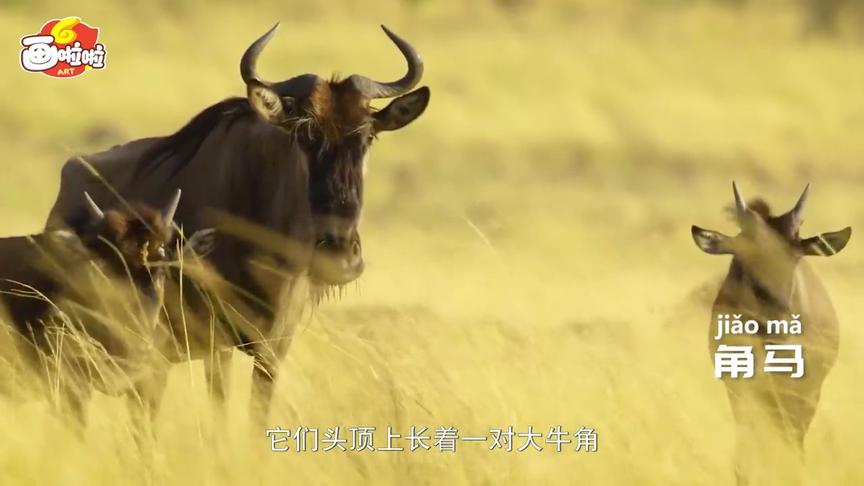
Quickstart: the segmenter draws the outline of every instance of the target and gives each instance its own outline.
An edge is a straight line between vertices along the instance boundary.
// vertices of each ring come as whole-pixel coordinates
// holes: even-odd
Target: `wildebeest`
[[[82,363],[93,360],[94,356],[75,356],[74,349],[86,349],[88,342],[94,342],[110,359],[125,362],[144,357],[136,355],[135,348],[152,348],[158,329],[156,325],[167,264],[176,257],[173,219],[182,193],[179,189],[161,212],[141,203],[102,211],[85,192],[82,198],[88,210],[88,220],[77,233],[61,230],[26,236],[0,238],[0,306],[13,327],[24,354],[42,369],[52,362],[76,361]],[[198,236],[200,245],[209,244]]]
[[[833,256],[845,247],[851,235],[851,228],[807,238],[799,237],[809,184],[791,210],[779,216],[772,215],[767,203],[760,198],[747,203],[734,182],[735,215],[741,232],[734,237],[692,226],[692,237],[699,248],[708,254],[728,254],[733,256],[727,275],[713,304],[709,338],[710,354],[714,355],[720,345],[752,346],[756,370],[752,378],[725,376],[724,381],[737,426],[736,473],[740,484],[763,481],[755,479],[762,467],[762,474],[782,474],[783,465],[771,470],[769,465],[774,459],[766,458],[765,452],[772,447],[765,440],[779,439],[779,443],[791,447],[792,455],[784,457],[795,461],[803,451],[804,438],[814,416],[824,380],[835,362],[838,350],[838,320],[827,292],[810,266],[803,260],[804,256]],[[766,345],[801,344],[805,375],[795,379],[788,373],[766,373],[761,369]],[[727,334],[716,340],[717,317],[722,315],[745,321],[754,319],[760,328],[753,334]],[[796,314],[801,323],[801,334],[771,332],[766,326],[769,320],[791,320]]]
[[[236,345],[255,357],[256,397],[268,405],[277,368],[291,340],[293,323],[275,326],[286,295],[297,295],[308,279],[315,288],[343,285],[357,278],[364,269],[358,226],[363,199],[363,178],[366,153],[379,133],[400,129],[424,113],[431,94],[425,86],[411,92],[423,75],[423,63],[412,45],[382,26],[407,61],[407,74],[392,82],[378,82],[361,75],[326,79],[308,73],[279,82],[268,82],[255,70],[259,54],[275,33],[278,24],[250,45],[241,58],[240,71],[248,95],[244,98],[230,98],[206,108],[173,135],[141,139],[84,158],[90,169],[74,157],[63,167],[60,191],[48,220],[47,228],[78,227],[86,218],[86,210],[77,195],[86,189],[100,204],[112,201],[114,190],[125,198],[159,205],[169,197],[166,187],[180,187],[184,192],[184,206],[177,212],[177,221],[190,233],[209,226],[217,228],[219,244],[208,260],[225,281],[217,292],[184,297],[187,305],[186,320],[197,319],[179,339],[186,340],[192,352]],[[384,109],[374,109],[372,100],[396,97]],[[208,312],[219,319],[217,329],[210,329]]]

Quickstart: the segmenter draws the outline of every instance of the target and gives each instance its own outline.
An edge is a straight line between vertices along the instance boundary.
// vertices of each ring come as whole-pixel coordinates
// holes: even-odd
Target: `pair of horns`
[[[356,74],[352,75],[347,79],[359,93],[370,99],[388,98],[405,94],[418,84],[422,77],[424,68],[422,60],[416,50],[406,41],[382,25],[384,32],[398,48],[407,61],[408,71],[401,79],[390,82],[381,82]],[[276,23],[272,28],[250,45],[242,56],[240,66],[241,76],[245,84],[259,83],[269,86],[272,84],[259,77],[256,68],[257,60],[261,52],[274,35],[280,24]],[[280,84],[280,88],[289,96],[298,97],[308,94],[308,83],[304,83],[302,76]]]
[[[162,216],[166,226],[170,228],[173,224],[174,216],[179,205],[180,199],[182,193],[181,189],[177,189],[169,203],[162,211]],[[93,220],[98,221],[103,220],[105,216],[103,211],[95,202],[89,194],[86,191],[84,194],[88,210]]]
[[[797,229],[803,221],[803,213],[809,194],[810,184],[808,183],[799,198],[794,207],[787,213],[787,217],[791,218],[792,227]],[[749,210],[745,200],[740,191],[736,182],[734,180],[732,183],[736,209],[736,214],[739,220],[743,220],[746,216]]]

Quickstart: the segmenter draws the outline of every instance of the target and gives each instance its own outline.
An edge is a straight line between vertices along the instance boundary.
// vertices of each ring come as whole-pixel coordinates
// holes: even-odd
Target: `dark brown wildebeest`
[[[379,134],[404,127],[425,112],[431,93],[425,86],[411,92],[423,75],[423,64],[414,47],[384,27],[384,31],[407,60],[407,74],[393,82],[378,82],[357,74],[341,79],[305,74],[277,83],[265,81],[255,70],[259,54],[275,33],[276,25],[245,50],[239,68],[248,93],[246,98],[230,98],[206,108],[176,133],[169,136],[141,139],[83,158],[101,177],[97,177],[75,157],[63,167],[60,192],[48,220],[47,229],[80,226],[86,219],[86,210],[77,195],[86,190],[101,204],[112,202],[114,191],[128,199],[156,205],[169,199],[165,187],[180,187],[184,192],[184,206],[177,212],[177,221],[190,233],[209,227],[216,227],[219,244],[208,260],[223,279],[217,291],[185,296],[184,321],[197,321],[182,327],[172,318],[173,329],[183,329],[178,335],[193,355],[209,356],[211,350],[234,345],[255,356],[256,401],[268,407],[277,370],[293,335],[293,319],[280,319],[283,313],[295,316],[302,305],[284,306],[286,298],[296,301],[310,282],[315,289],[343,285],[357,278],[364,269],[358,226],[363,198],[363,171],[368,148]],[[371,101],[384,98],[396,98],[382,109],[372,108]],[[214,330],[210,325],[212,314],[219,320]]]
[[[756,371],[751,378],[725,376],[724,381],[737,426],[736,474],[740,484],[763,484],[767,479],[759,474],[789,474],[790,459],[795,466],[803,452],[803,442],[816,410],[824,380],[835,362],[838,350],[838,321],[829,296],[811,267],[803,260],[804,256],[831,256],[843,250],[851,235],[851,228],[802,239],[799,235],[809,184],[792,210],[778,216],[772,215],[767,204],[759,198],[747,203],[733,181],[736,218],[741,231],[734,237],[692,226],[692,237],[699,248],[709,254],[727,254],[733,257],[728,273],[714,302],[709,330],[709,347],[712,358],[720,345],[752,347]],[[765,345],[801,345],[805,374],[797,379],[786,373],[766,373],[760,368],[765,360]],[[718,315],[744,322],[752,319],[760,326],[751,334],[723,334],[718,332]],[[765,325],[772,321],[789,321],[797,315],[801,325],[801,334],[773,332]],[[772,439],[778,440],[782,450],[791,451],[768,457]]]
[[[77,234],[63,229],[40,234],[0,239],[0,306],[13,327],[22,352],[43,370],[49,363],[93,361],[94,356],[74,356],[74,349],[93,341],[111,359],[127,363],[143,357],[133,349],[139,347],[156,350],[153,345],[158,329],[156,325],[167,264],[175,259],[173,219],[182,193],[178,190],[162,212],[140,203],[103,212],[85,192],[83,199],[88,209],[89,219]],[[207,240],[206,229],[195,237],[198,252],[212,242]]]

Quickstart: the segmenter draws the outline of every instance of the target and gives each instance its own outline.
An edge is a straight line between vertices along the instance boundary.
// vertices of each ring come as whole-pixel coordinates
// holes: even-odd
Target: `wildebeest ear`
[[[269,86],[257,81],[251,81],[247,86],[247,97],[250,104],[261,117],[267,121],[274,124],[280,124],[285,121],[293,103],[293,99],[288,97],[280,97],[277,92]]]
[[[183,250],[184,254],[193,254],[199,257],[204,257],[210,254],[215,249],[216,230],[212,228],[208,228],[206,229],[198,230],[185,240]]]
[[[851,236],[851,227],[847,227],[840,231],[824,233],[819,235],[802,240],[801,243],[802,250],[805,255],[820,256],[832,256],[841,251],[847,244]]]
[[[701,250],[709,254],[717,255],[733,253],[729,244],[730,237],[718,232],[704,229],[694,225],[691,228],[691,233],[694,241]]]
[[[373,127],[376,132],[397,130],[402,128],[421,115],[425,110],[428,105],[431,93],[428,87],[422,87],[414,91],[399,97],[395,99],[384,108],[373,115],[374,120]]]

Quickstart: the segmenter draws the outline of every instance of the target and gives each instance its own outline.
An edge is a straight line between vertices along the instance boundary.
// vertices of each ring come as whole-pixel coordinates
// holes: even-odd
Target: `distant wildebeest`
[[[833,256],[845,247],[851,235],[851,228],[807,238],[799,237],[809,185],[791,210],[779,216],[772,215],[766,202],[757,198],[747,203],[734,182],[735,215],[741,232],[734,237],[692,226],[692,237],[699,248],[708,254],[733,256],[727,275],[713,305],[709,335],[710,351],[713,357],[719,345],[752,346],[756,373],[750,378],[725,376],[724,381],[737,426],[736,474],[740,485],[755,481],[756,469],[769,462],[760,455],[771,446],[756,431],[767,431],[768,436],[791,448],[793,462],[802,454],[805,435],[815,414],[824,380],[835,362],[838,350],[838,320],[827,292],[810,266],[803,260],[804,256]],[[801,344],[805,374],[798,379],[786,374],[762,372],[760,361],[764,361],[764,345]],[[754,334],[727,334],[717,340],[717,318],[727,315],[742,321],[755,320],[760,326]],[[765,324],[770,320],[789,320],[796,314],[801,323],[801,334],[770,333]]]
[[[140,203],[102,211],[85,192],[82,198],[88,210],[88,220],[77,233],[61,230],[26,236],[0,238],[0,306],[23,347],[21,351],[43,369],[50,362],[59,362],[70,358],[79,362],[93,361],[93,356],[75,358],[73,350],[91,340],[110,358],[124,363],[144,358],[134,348],[153,348],[158,329],[156,325],[167,264],[177,257],[173,220],[182,193],[178,189],[162,212]],[[199,252],[212,242],[206,240],[206,229],[196,237]]]
[[[297,308],[281,305],[289,298],[295,300],[308,281],[315,289],[343,285],[359,277],[364,268],[358,226],[362,204],[365,160],[370,146],[379,133],[400,129],[424,113],[431,94],[425,86],[411,92],[423,75],[423,63],[412,45],[384,27],[385,32],[407,60],[407,74],[393,82],[381,82],[356,74],[342,79],[303,74],[281,82],[267,82],[255,70],[259,54],[275,33],[278,24],[249,46],[241,58],[240,71],[248,97],[230,98],[206,108],[176,133],[168,136],[142,139],[82,158],[99,174],[99,178],[77,158],[68,161],[62,171],[60,191],[47,223],[49,229],[80,226],[86,219],[86,210],[77,195],[86,189],[98,203],[109,203],[115,191],[126,198],[159,205],[169,197],[166,187],[180,187],[184,192],[184,206],[177,212],[177,220],[190,234],[208,226],[217,228],[219,244],[208,260],[224,280],[214,298],[213,292],[184,296],[186,321],[198,321],[182,329],[177,338],[186,341],[192,354],[226,346],[237,346],[255,357],[256,398],[267,407],[278,368],[291,340],[293,322],[284,323],[277,311],[296,314]],[[373,99],[396,98],[382,109],[372,108]],[[219,321],[213,329],[206,312]]]

